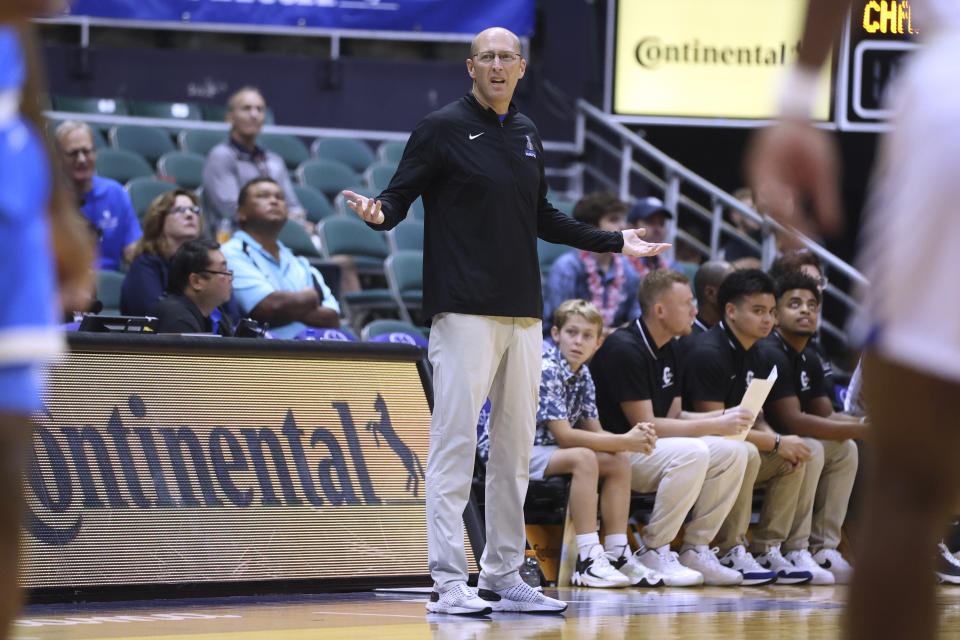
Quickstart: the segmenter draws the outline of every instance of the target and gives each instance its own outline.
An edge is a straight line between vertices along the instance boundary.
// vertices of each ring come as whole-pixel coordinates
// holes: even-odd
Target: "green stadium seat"
[[[310,258],[322,258],[321,254],[317,249],[311,240],[310,234],[305,229],[301,223],[288,219],[281,230],[278,239],[291,250],[294,254]]]
[[[202,115],[200,107],[194,103],[171,102],[139,101],[130,101],[130,108],[131,115],[154,118],[176,119],[183,120],[202,120]]]
[[[130,151],[119,149],[106,148],[99,150],[96,164],[97,174],[124,183],[138,177],[153,177],[155,173],[153,168],[140,154]]]
[[[388,243],[391,249],[391,253],[395,253],[399,251],[410,250],[423,251],[424,239],[424,223],[408,216],[395,227],[387,232]]]
[[[359,140],[351,138],[318,138],[311,144],[311,152],[316,158],[335,160],[344,163],[355,171],[362,172],[376,160],[375,156],[367,144]]]
[[[380,162],[384,163],[397,165],[400,161],[406,145],[406,141],[385,141],[378,147],[377,155]]]
[[[543,280],[545,283],[551,267],[557,258],[573,249],[569,246],[551,243],[539,238],[537,240],[537,248],[542,281]]]
[[[335,216],[321,221],[317,228],[317,232],[321,239],[323,256],[328,259],[335,255],[353,255],[358,273],[383,273],[383,261],[389,254],[389,247],[383,233],[373,230],[357,217]]]
[[[336,215],[336,211],[323,193],[312,187],[294,184],[294,190],[298,199],[303,207],[306,211],[308,220],[315,224],[328,217]]]
[[[96,296],[99,301],[103,303],[103,308],[99,314],[106,316],[112,316],[120,315],[120,298],[122,285],[124,278],[124,274],[116,271],[104,270],[96,270]]]
[[[55,110],[68,112],[110,115],[128,115],[130,111],[127,101],[121,98],[77,97],[53,96],[52,103]]]
[[[365,181],[371,188],[379,193],[387,187],[397,168],[397,164],[374,163],[367,168],[363,175]]]
[[[265,134],[260,135],[257,143],[264,148],[275,153],[281,157],[289,170],[294,170],[305,161],[309,159],[310,155],[308,149],[300,139],[295,136],[284,134]]]
[[[181,187],[191,190],[195,190],[201,186],[203,180],[202,176],[205,158],[197,154],[174,151],[164,154],[158,161],[157,166],[160,175],[170,177]]]
[[[184,129],[178,135],[178,143],[181,151],[200,155],[205,157],[213,147],[227,139],[228,135],[227,131],[223,130],[193,129]]]
[[[423,202],[421,197],[418,197],[411,205],[408,211],[408,218],[411,217],[416,220],[423,221],[425,215]]]
[[[384,268],[387,278],[389,287],[400,313],[401,319],[407,322],[412,322],[410,311],[414,309],[421,310],[423,303],[423,255],[421,251],[399,251],[387,257],[384,263]]]
[[[131,180],[124,186],[130,198],[138,218],[142,222],[148,208],[155,198],[169,191],[176,189],[177,185],[150,177],[139,177]]]
[[[153,165],[162,155],[176,150],[169,134],[160,128],[149,126],[127,125],[117,125],[110,130],[110,140],[113,148],[136,152]]]
[[[361,182],[361,177],[349,167],[337,161],[321,159],[310,159],[299,166],[296,171],[297,180],[301,185],[313,187],[323,193],[331,201],[344,188]]]

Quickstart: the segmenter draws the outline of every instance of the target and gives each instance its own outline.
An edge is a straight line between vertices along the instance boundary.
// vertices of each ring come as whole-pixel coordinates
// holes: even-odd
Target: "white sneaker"
[[[698,586],[704,583],[704,576],[699,572],[681,565],[678,560],[678,553],[670,551],[669,544],[656,549],[648,549],[643,547],[637,552],[636,556],[640,563],[661,575],[666,586],[677,587]]]
[[[813,554],[813,560],[822,568],[830,571],[834,575],[836,584],[848,584],[852,580],[853,568],[836,549],[828,549],[824,548]]]
[[[704,580],[703,584],[709,586],[732,586],[742,584],[743,576],[739,571],[725,567],[720,564],[716,554],[718,549],[712,549],[706,545],[697,545],[679,553],[679,563],[702,574]]]
[[[774,545],[765,554],[754,554],[761,567],[777,572],[777,583],[787,585],[800,585],[809,583],[813,579],[813,575],[808,571],[799,569],[795,566],[781,554],[780,545]]]
[[[834,574],[830,571],[820,566],[812,557],[808,549],[803,549],[787,552],[786,557],[796,568],[810,572],[812,575],[811,585],[831,585],[836,583]]]
[[[544,595],[523,582],[506,589],[498,590],[479,589],[479,595],[493,611],[510,612],[551,613],[559,613],[567,609],[567,603]]]
[[[441,613],[463,615],[484,615],[492,612],[492,606],[487,602],[476,595],[466,584],[461,582],[440,593],[433,591],[426,605],[427,610],[432,613]]]
[[[575,570],[571,578],[571,583],[575,586],[581,586],[601,588],[616,588],[629,586],[631,582],[629,578],[611,565],[600,545],[596,543],[590,551],[589,556],[583,560],[578,554]]]
[[[935,569],[935,574],[940,582],[953,585],[960,585],[960,563],[954,555],[950,553],[948,548],[942,542],[937,545],[937,565]]]
[[[624,545],[619,549],[619,553],[613,553],[617,557],[606,556],[612,566],[629,579],[631,586],[652,587],[659,587],[665,584],[663,576],[642,564],[633,553],[631,553],[628,546]]]
[[[759,586],[774,583],[777,579],[776,572],[765,569],[759,565],[753,556],[747,552],[744,545],[737,545],[730,549],[725,555],[720,558],[720,563],[724,566],[739,571],[743,577],[742,586]]]

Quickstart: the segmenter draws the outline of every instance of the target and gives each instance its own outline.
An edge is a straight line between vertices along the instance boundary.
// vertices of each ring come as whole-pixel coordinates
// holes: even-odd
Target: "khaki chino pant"
[[[434,401],[426,477],[426,508],[429,569],[438,592],[468,579],[462,517],[471,489],[477,440],[477,423],[482,405],[489,395],[492,404],[489,425],[490,448],[486,476],[486,545],[481,561],[480,588],[501,590],[517,584],[526,542],[523,509],[528,480],[529,459],[533,444],[541,371],[542,328],[540,319],[442,313],[433,318],[428,354],[433,368]]]
[[[716,534],[739,494],[748,458],[748,450],[742,443],[715,436],[701,438],[671,437],[658,439],[654,451],[649,454],[634,453],[631,460],[632,475],[631,490],[642,493],[657,492],[649,521],[642,531],[643,546],[653,549],[669,544],[676,536],[687,514],[692,509],[691,518],[684,532],[684,543],[695,545],[708,545]]]

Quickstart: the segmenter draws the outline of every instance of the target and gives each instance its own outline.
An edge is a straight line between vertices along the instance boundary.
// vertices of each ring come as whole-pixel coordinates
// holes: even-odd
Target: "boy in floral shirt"
[[[542,371],[534,446],[530,466],[530,480],[542,479],[546,476],[572,474],[569,506],[571,518],[577,535],[578,556],[572,584],[593,587],[660,586],[663,582],[659,575],[639,563],[629,551],[626,534],[629,507],[631,474],[629,452],[649,453],[655,446],[656,436],[649,423],[639,423],[626,433],[615,434],[604,431],[599,422],[593,380],[585,364],[599,347],[603,327],[602,316],[594,304],[575,298],[562,303],[555,312],[551,332],[555,345],[546,347],[542,358]],[[597,528],[598,501],[607,534],[601,547]],[[604,481],[598,497],[597,487],[601,477]]]

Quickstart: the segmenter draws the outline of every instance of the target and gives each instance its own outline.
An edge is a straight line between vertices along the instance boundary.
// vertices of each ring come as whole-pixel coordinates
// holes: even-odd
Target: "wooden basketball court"
[[[839,637],[846,587],[758,587],[636,590],[559,589],[559,597],[571,602],[568,611],[561,615],[496,614],[479,619],[425,613],[426,593],[389,591],[312,595],[292,595],[29,606],[18,621],[13,636],[16,640],[306,640],[347,639],[521,640],[654,638],[667,639],[827,639]],[[960,638],[960,588],[941,586],[938,596],[943,625],[942,638]]]

